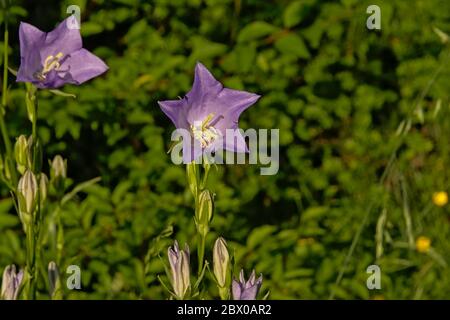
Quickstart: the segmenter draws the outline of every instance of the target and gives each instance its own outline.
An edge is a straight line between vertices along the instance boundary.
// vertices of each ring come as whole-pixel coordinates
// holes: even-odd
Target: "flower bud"
[[[196,225],[199,233],[200,233],[205,237],[208,232],[209,228],[209,223],[212,218],[214,209],[214,205],[212,193],[208,189],[201,192],[199,199],[199,203],[198,207],[196,211]]]
[[[214,274],[216,278],[218,286],[223,289],[227,284],[227,281],[230,269],[230,259],[229,255],[226,241],[220,236],[216,241],[214,245],[213,252],[213,268]]]
[[[22,281],[23,277],[23,272],[21,269],[17,274],[15,265],[11,265],[6,267],[3,274],[1,291],[0,298],[6,300],[16,300],[18,296],[20,285]]]
[[[56,155],[53,160],[50,164],[51,168],[50,169],[50,176],[52,184],[55,188],[58,191],[62,191],[64,188],[64,182],[67,176],[67,161],[63,159],[60,155]]]
[[[27,138],[24,136],[26,135],[22,135],[17,138],[14,149],[15,157],[18,171],[22,174],[25,172],[28,167],[28,159],[29,155],[28,148],[28,143]]]
[[[58,268],[55,262],[51,261],[48,266],[49,291],[50,296],[53,300],[62,299],[61,293],[61,282]]]
[[[67,161],[63,159],[60,155],[56,155],[51,163],[51,179],[54,179],[61,178],[65,179],[67,175]]]
[[[47,198],[48,192],[48,185],[49,183],[47,175],[46,175],[43,173],[41,173],[40,178],[39,184],[40,198],[40,204],[42,208]]]
[[[190,254],[188,245],[186,243],[184,251],[180,249],[176,240],[173,247],[169,247],[168,251],[168,255],[171,271],[171,283],[175,294],[178,299],[184,299],[190,288]]]
[[[28,214],[32,214],[35,208],[38,188],[37,181],[35,175],[28,169],[19,181],[18,186],[19,210],[21,213]]]

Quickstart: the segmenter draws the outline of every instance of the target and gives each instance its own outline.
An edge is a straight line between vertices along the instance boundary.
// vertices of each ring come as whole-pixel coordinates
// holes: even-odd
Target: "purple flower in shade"
[[[244,138],[238,129],[238,122],[240,114],[258,100],[260,96],[252,93],[224,88],[222,84],[216,80],[203,64],[197,63],[195,70],[195,76],[192,89],[188,92],[184,98],[178,100],[160,101],[158,102],[162,110],[172,121],[177,129],[182,129],[190,133],[188,141],[183,135],[183,163],[189,163],[195,160],[206,151],[213,152],[222,149],[234,152],[249,152]],[[227,130],[231,130],[234,136],[231,140],[226,138]]]
[[[70,28],[67,26],[73,25],[76,20],[75,16],[70,16],[56,27],[53,31],[46,33],[29,24],[21,22],[19,31],[21,62],[17,77],[17,82],[29,82],[40,88],[47,88],[52,89],[60,87],[66,84],[74,84],[78,85],[95,77],[105,72],[108,68],[102,60],[82,47],[82,41],[79,29],[75,28]]]
[[[244,271],[241,269],[239,282],[233,278],[232,287],[233,300],[255,300],[258,293],[262,284],[262,274],[257,280],[255,275],[255,271],[253,270],[249,279],[246,282],[244,276]]]
[[[11,265],[6,267],[3,274],[1,290],[0,298],[7,300],[16,300],[18,295],[20,285],[22,281],[23,277],[23,270],[20,270],[17,274],[15,265]]]

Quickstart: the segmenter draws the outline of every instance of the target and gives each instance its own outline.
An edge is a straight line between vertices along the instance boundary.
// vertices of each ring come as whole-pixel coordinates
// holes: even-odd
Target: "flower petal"
[[[71,77],[74,84],[81,84],[89,80],[102,74],[108,70],[108,66],[99,58],[85,49],[80,49],[80,50],[73,52],[62,64],[60,68],[62,70],[67,70]]]
[[[189,125],[186,119],[186,115],[187,103],[185,99],[181,99],[177,100],[157,101],[163,112],[168,116],[176,127],[177,128],[181,128],[189,130]]]
[[[241,300],[255,300],[259,289],[257,285],[255,285],[248,288],[245,288],[241,296]]]
[[[232,285],[232,295],[234,300],[241,300],[241,295],[242,291],[241,284],[237,281],[234,279],[233,278]]]
[[[20,22],[19,32],[20,48],[21,61],[20,66],[18,72],[16,81],[21,82],[27,82],[35,80],[33,74],[40,68],[41,64],[41,58],[39,53],[42,45],[45,39],[46,34],[37,28],[28,23]]]
[[[201,102],[204,97],[217,95],[221,91],[223,87],[221,83],[217,81],[207,68],[201,63],[197,62],[195,69],[194,83],[192,88],[186,95],[190,101],[197,103]]]
[[[79,29],[69,29],[68,25],[72,24],[72,20],[76,18],[74,16],[70,16],[59,24],[55,29],[50,32],[46,34],[45,41],[43,45],[43,49],[41,53],[42,59],[46,59],[50,55],[54,56],[60,52],[61,52],[65,55],[69,55],[82,48],[82,40]]]

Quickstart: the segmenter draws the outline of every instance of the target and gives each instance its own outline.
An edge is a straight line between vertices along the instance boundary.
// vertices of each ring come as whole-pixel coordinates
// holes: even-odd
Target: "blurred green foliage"
[[[260,176],[258,166],[220,166],[210,179],[210,188],[216,192],[217,209],[208,243],[209,249],[218,234],[228,239],[238,266],[264,273],[263,291],[271,290],[270,299],[382,298],[389,299],[433,299],[450,297],[450,206],[438,207],[431,202],[434,191],[449,191],[450,172],[448,168],[450,152],[449,44],[443,44],[433,27],[450,34],[450,3],[445,0],[414,1],[228,0],[69,0],[17,1],[12,13],[10,59],[14,67],[19,67],[18,24],[22,20],[49,31],[65,17],[68,4],[81,6],[84,45],[106,61],[110,68],[106,75],[80,87],[65,87],[64,91],[76,94],[78,99],[68,99],[41,92],[39,104],[39,134],[45,142],[47,159],[59,153],[68,159],[70,177],[77,183],[100,175],[102,181],[62,207],[66,242],[61,270],[71,263],[82,266],[82,290],[65,292],[67,298],[98,299],[159,299],[168,297],[155,275],[165,273],[159,256],[165,257],[167,247],[174,238],[195,247],[192,201],[186,182],[184,167],[173,165],[168,154],[172,125],[159,109],[156,100],[173,99],[186,93],[191,87],[195,62],[200,60],[228,87],[259,93],[264,97],[241,116],[241,128],[280,128],[280,172],[274,176]],[[0,266],[25,263],[23,234],[5,187],[0,202]],[[12,137],[29,130],[24,101],[24,86],[14,84],[13,76],[6,117]],[[366,7],[372,3],[381,6],[382,30],[366,29]],[[382,290],[367,290],[367,266],[376,263],[382,268]],[[432,250],[420,254],[408,241],[422,235],[432,239]],[[211,298],[219,296],[211,280]],[[408,216],[413,221],[410,230],[405,226]],[[353,240],[354,250],[347,254]]]

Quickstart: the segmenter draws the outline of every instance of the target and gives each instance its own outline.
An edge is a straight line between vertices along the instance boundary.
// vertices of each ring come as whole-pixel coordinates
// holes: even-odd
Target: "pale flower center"
[[[211,125],[211,121],[215,114],[211,113],[202,121],[195,121],[194,124],[190,126],[193,136],[196,140],[200,142],[202,148],[205,148],[212,144],[220,135],[219,131]]]
[[[62,52],[60,52],[54,56],[50,55],[45,59],[43,67],[41,71],[36,73],[36,77],[43,82],[46,78],[47,74],[53,70],[59,70],[61,65],[60,62],[63,57],[64,56]]]

